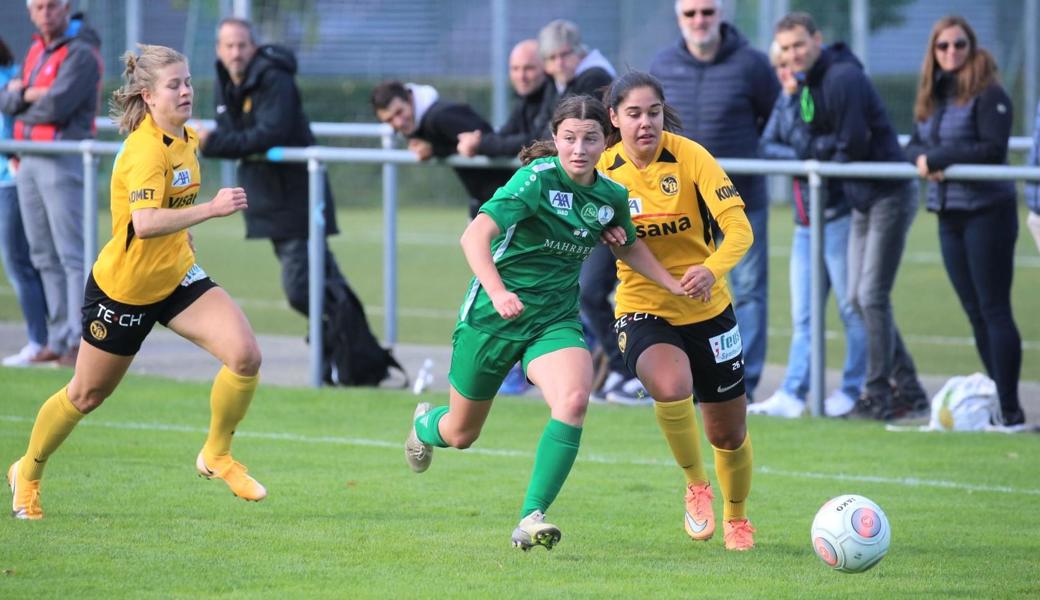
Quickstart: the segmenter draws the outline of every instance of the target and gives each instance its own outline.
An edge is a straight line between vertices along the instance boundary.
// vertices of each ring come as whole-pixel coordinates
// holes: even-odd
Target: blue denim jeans
[[[29,248],[24,229],[15,185],[0,187],[0,254],[5,272],[16,294],[26,323],[28,340],[41,346],[46,346],[48,340],[47,333],[47,307],[40,275],[31,262]]]
[[[1022,359],[1022,341],[1012,313],[1011,292],[1014,263],[1014,249],[1018,234],[1017,203],[1011,202],[978,211],[949,211],[938,214],[940,244],[946,271],[972,327],[977,350],[989,376],[995,381],[1005,421],[1009,424],[1021,423],[1023,419],[1018,390]]]
[[[853,307],[847,293],[848,259],[847,254],[851,217],[847,215],[824,224],[824,296],[833,288],[845,332],[846,349],[841,390],[854,399],[859,398],[866,375],[867,339],[862,319]],[[809,389],[810,376],[811,338],[810,322],[811,316],[811,274],[810,227],[796,225],[793,237],[789,271],[792,321],[793,328],[786,374],[781,386],[784,391],[800,399],[805,399]]]
[[[769,211],[767,205],[746,213],[754,235],[754,242],[743,258],[729,273],[729,285],[733,298],[733,305],[742,340],[745,364],[745,386],[749,396],[753,393],[761,377],[765,362],[767,342],[768,288],[768,227]]]
[[[849,270],[848,281],[849,297],[864,323],[868,339],[868,355],[865,393],[871,397],[892,398],[892,384],[902,393],[909,395],[924,394],[912,358],[904,344],[894,318],[891,302],[891,293],[910,227],[917,211],[916,190],[908,183],[898,189],[877,199],[866,211],[853,210],[848,249]]]

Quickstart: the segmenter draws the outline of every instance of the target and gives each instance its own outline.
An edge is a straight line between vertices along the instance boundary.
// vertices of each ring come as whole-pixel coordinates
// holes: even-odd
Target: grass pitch
[[[50,462],[43,488],[44,522],[0,521],[0,598],[244,597],[592,598],[977,597],[1038,597],[1040,590],[1034,509],[1040,499],[1040,435],[891,433],[872,422],[751,418],[756,475],[749,505],[759,547],[745,554],[724,551],[720,533],[710,543],[692,543],[682,530],[682,479],[648,409],[592,405],[577,465],[549,515],[564,533],[556,550],[516,551],[508,543],[548,409],[532,399],[499,399],[477,447],[467,451],[438,450],[431,471],[415,476],[404,463],[402,445],[415,399],[411,394],[362,390],[298,390],[262,386],[236,438],[235,453],[269,489],[269,497],[258,505],[233,498],[222,482],[198,479],[192,466],[208,424],[208,386],[131,376],[99,411],[87,417]],[[812,553],[808,527],[818,507],[829,497],[849,492],[866,495],[884,507],[894,529],[890,553],[875,569],[859,576],[828,570]],[[5,398],[0,414],[0,455],[4,468],[23,451],[38,405],[70,376],[68,371],[0,369],[0,386]]]

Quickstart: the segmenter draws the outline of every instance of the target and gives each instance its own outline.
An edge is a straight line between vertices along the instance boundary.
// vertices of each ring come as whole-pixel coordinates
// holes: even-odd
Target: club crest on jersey
[[[173,176],[171,183],[172,187],[181,187],[189,185],[191,182],[191,174],[189,169],[183,169],[179,170],[175,170]]]
[[[679,183],[677,178],[673,175],[665,175],[660,182],[660,189],[663,194],[670,196],[677,194],[679,190]]]
[[[628,200],[628,204],[629,210],[631,215],[635,216],[643,213],[643,202],[641,198],[630,197]]]
[[[573,204],[573,194],[554,190],[549,190],[549,203],[556,212],[561,215],[567,215],[569,214]]]

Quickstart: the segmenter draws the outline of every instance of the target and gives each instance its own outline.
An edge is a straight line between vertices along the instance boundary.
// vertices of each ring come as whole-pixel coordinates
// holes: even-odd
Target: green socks
[[[438,447],[449,447],[440,435],[438,425],[443,416],[449,412],[449,406],[440,406],[431,410],[417,419],[414,424],[417,436],[421,442]]]
[[[533,471],[524,500],[520,516],[521,520],[535,510],[545,512],[558,494],[569,473],[578,453],[582,429],[551,418],[543,432],[536,453]]]

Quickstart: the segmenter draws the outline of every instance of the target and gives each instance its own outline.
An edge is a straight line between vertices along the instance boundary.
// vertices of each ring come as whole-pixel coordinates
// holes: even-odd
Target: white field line
[[[1040,496],[1040,489],[1021,488],[1009,486],[979,484],[911,477],[889,477],[840,473],[836,474],[785,470],[762,465],[755,467],[755,472],[761,475],[800,479],[811,479],[847,482],[884,484],[912,488],[933,488],[965,491]],[[282,432],[264,432],[236,431],[236,438],[245,438],[302,443],[382,448],[400,450],[402,442],[338,436],[311,436]],[[185,433],[205,435],[208,429],[188,426],[158,423],[112,422],[93,420],[83,420],[79,426],[94,427],[106,429]],[[619,466],[649,466],[673,468],[675,462],[668,460],[619,458],[585,453],[578,457],[577,462]],[[486,456],[533,459],[533,452],[483,448],[469,448],[465,453]],[[32,423],[33,419],[20,416],[0,415],[0,421],[16,423]]]

